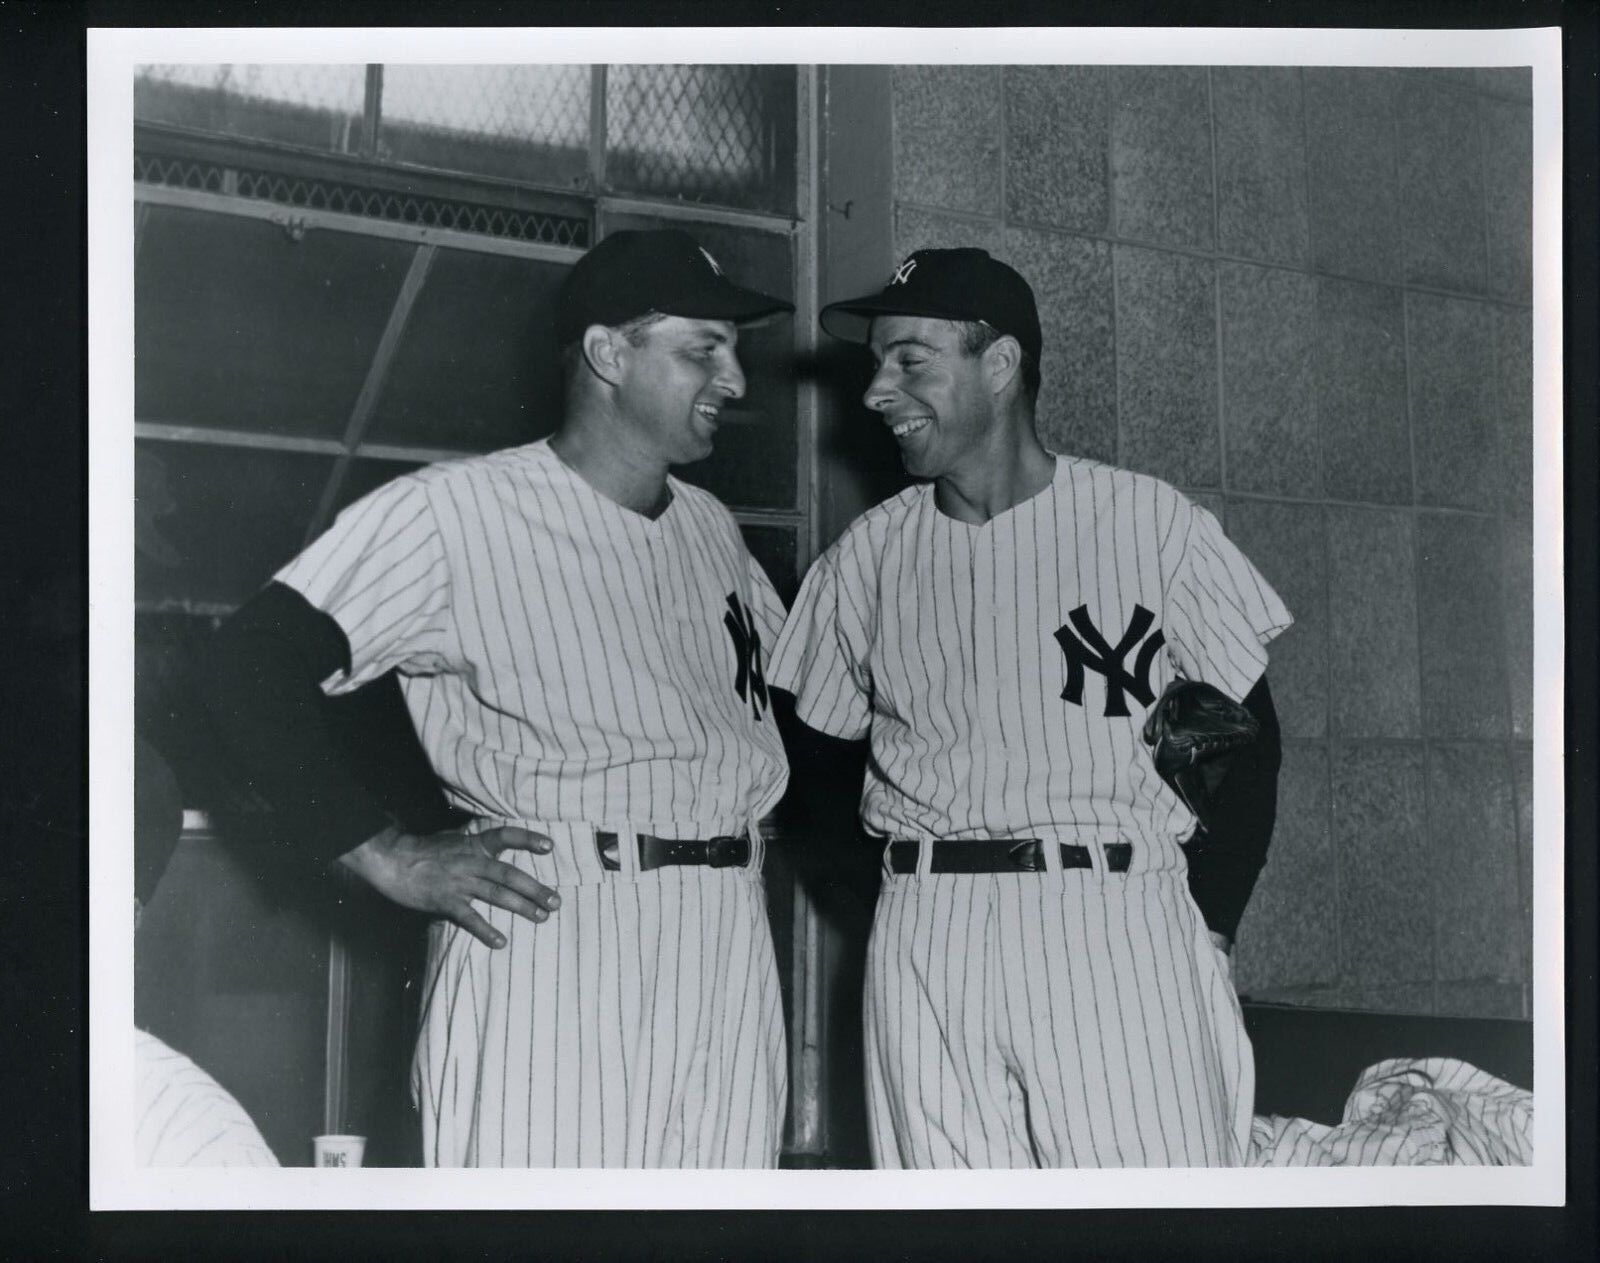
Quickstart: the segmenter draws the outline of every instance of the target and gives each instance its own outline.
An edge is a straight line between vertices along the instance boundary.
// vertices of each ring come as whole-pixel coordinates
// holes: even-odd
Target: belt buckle
[[[743,839],[735,835],[718,835],[706,840],[706,864],[713,868],[719,868],[735,866],[741,862],[736,847]]]
[[[1041,843],[1036,839],[1025,839],[1016,842],[1008,847],[1008,853],[1019,871],[1028,872],[1042,871],[1044,867]]]

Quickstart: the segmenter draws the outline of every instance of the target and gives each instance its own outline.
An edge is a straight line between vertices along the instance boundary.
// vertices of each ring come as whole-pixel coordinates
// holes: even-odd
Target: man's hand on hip
[[[473,834],[451,829],[428,835],[412,835],[392,826],[340,857],[340,861],[394,903],[455,923],[492,948],[504,947],[506,939],[471,906],[477,899],[540,923],[560,906],[558,894],[496,856],[505,849],[521,849],[537,854],[549,853],[553,844],[550,837],[509,825]]]

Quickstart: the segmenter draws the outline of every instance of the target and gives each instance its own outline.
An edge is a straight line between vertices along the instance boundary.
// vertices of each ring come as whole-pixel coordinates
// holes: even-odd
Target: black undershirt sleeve
[[[1233,939],[1267,856],[1276,817],[1278,771],[1281,763],[1281,732],[1264,675],[1242,701],[1261,724],[1257,739],[1234,755],[1227,774],[1213,797],[1208,820],[1186,844],[1189,888],[1210,930]]]
[[[449,807],[417,741],[395,677],[389,675],[342,698],[325,697],[320,682],[350,664],[349,643],[337,622],[288,586],[273,581],[225,621],[207,644],[200,664],[203,693],[231,780],[227,811],[232,834],[293,864],[326,865],[394,822],[418,833],[444,828],[465,817]]]

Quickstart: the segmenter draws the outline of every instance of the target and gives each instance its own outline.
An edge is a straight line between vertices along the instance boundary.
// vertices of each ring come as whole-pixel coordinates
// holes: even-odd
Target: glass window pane
[[[243,448],[144,440],[136,443],[136,476],[145,490],[164,482],[171,496],[172,512],[155,518],[154,529],[167,546],[158,554],[140,547],[136,563],[136,600],[141,607],[174,605],[235,606],[251,595],[302,548],[306,531],[334,466],[332,457]]]
[[[364,114],[366,70],[363,65],[152,65],[139,66],[135,76],[134,109],[138,121],[177,125],[208,132],[277,142],[339,153],[359,153]]]
[[[370,442],[410,444],[457,450],[484,451],[531,442],[554,430],[562,405],[561,379],[553,325],[553,298],[566,268],[561,264],[452,250],[440,250],[412,313],[366,438]]]
[[[280,227],[262,220],[151,206],[136,263],[136,415],[142,421],[341,439],[415,248],[407,243],[314,229],[295,242]]]
[[[673,472],[709,490],[731,506],[772,509],[796,508],[797,480],[796,392],[793,317],[785,315],[758,326],[741,328],[737,351],[748,382],[744,398],[724,412],[711,457]],[[632,216],[609,215],[606,229],[683,227],[714,256],[727,275],[737,283],[791,300],[794,292],[792,242],[786,234],[717,225]]]
[[[587,65],[442,66],[386,65],[383,70],[379,157],[439,169],[483,174],[548,186],[577,187],[587,183],[591,71]]]
[[[690,65],[612,65],[607,70],[606,184],[615,191],[664,195],[739,208],[793,213],[795,202],[796,70],[791,66]]]

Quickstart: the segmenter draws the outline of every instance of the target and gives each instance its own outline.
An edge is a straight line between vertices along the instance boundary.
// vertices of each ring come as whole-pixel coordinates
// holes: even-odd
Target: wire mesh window
[[[673,196],[747,209],[792,211],[794,203],[795,70],[786,66],[689,65],[613,65],[607,70],[607,182],[614,190]]]
[[[410,164],[550,184],[581,186],[587,178],[590,124],[590,68],[581,65],[445,66],[388,65],[383,68],[378,157]]]
[[[188,65],[156,64],[141,66],[135,75],[135,116],[137,120],[351,155],[362,150],[367,73],[361,65]]]
[[[605,135],[593,135],[593,71],[587,65],[313,65],[143,65],[134,78],[137,121],[364,158],[409,167],[487,177],[555,189],[661,196],[745,210],[791,213],[795,210],[796,67],[788,66],[706,65],[615,65],[599,68],[605,83]],[[604,165],[605,189],[592,187],[591,171]]]

